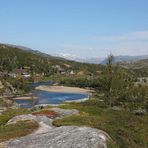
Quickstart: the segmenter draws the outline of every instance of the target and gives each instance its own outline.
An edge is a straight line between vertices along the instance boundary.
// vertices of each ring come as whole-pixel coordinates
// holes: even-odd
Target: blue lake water
[[[49,82],[41,82],[39,83],[32,83],[30,86],[32,90],[33,96],[34,94],[37,98],[38,99],[28,100],[16,100],[17,103],[20,104],[21,107],[25,108],[29,108],[35,106],[33,105],[46,104],[59,104],[64,102],[65,101],[69,101],[83,99],[88,97],[88,94],[72,93],[62,93],[42,91],[38,90],[34,90],[33,88],[40,85],[48,85],[53,83]]]

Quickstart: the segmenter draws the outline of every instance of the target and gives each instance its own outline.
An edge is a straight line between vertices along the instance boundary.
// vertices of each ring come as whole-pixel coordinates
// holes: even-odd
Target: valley
[[[69,130],[73,130],[70,136],[75,135],[79,129],[79,127],[86,127],[90,132],[90,137],[97,141],[98,136],[93,137],[91,134],[95,128],[96,129],[103,131],[107,134],[108,140],[100,141],[101,145],[112,147],[120,147],[124,146],[137,147],[146,147],[148,143],[147,135],[148,131],[147,127],[148,119],[147,113],[148,111],[148,89],[147,74],[148,68],[146,59],[135,62],[119,63],[113,63],[114,57],[110,54],[106,65],[81,63],[47,55],[41,54],[37,52],[19,49],[19,47],[10,46],[1,44],[0,47],[0,134],[1,145],[6,145],[11,148],[13,146],[18,148],[19,142],[17,145],[14,138],[24,137],[19,139],[24,143],[23,147],[28,140],[28,136],[31,136],[33,132],[37,132],[35,136],[31,137],[41,144],[38,140],[39,133],[37,131],[41,128],[45,133],[48,138],[50,132],[56,133],[61,132],[61,137],[64,134],[68,134]],[[79,114],[68,114],[59,118],[51,119],[55,117],[49,115],[52,109],[57,108],[54,114],[58,114],[63,109],[65,113],[76,109]],[[26,103],[27,101],[38,102],[24,108],[22,104]],[[9,120],[15,118],[19,119],[13,124],[8,126]],[[32,91],[38,91],[37,93],[40,97],[36,96]],[[80,134],[80,136],[87,134],[86,130]],[[50,126],[55,126],[57,130],[52,130]],[[88,140],[86,136],[82,141],[82,147],[84,143],[84,140]],[[75,145],[79,144],[78,139],[75,139]],[[68,143],[70,144],[70,139],[63,139]],[[92,95],[87,96],[88,91],[90,91]],[[46,138],[41,133],[41,138]],[[49,120],[53,121],[49,126]],[[99,143],[95,142],[94,145],[98,145]],[[59,142],[64,140],[59,138]],[[25,117],[22,121],[21,119]]]

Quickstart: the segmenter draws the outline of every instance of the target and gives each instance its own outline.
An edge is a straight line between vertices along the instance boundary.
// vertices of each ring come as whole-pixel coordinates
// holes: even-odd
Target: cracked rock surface
[[[9,120],[7,124],[13,124],[21,120],[33,120],[39,123],[39,128],[33,133],[29,135],[19,138],[10,140],[2,143],[4,147],[9,148],[106,148],[107,146],[107,140],[110,136],[108,134],[100,130],[93,128],[82,126],[83,127],[73,126],[66,126],[56,127],[52,125],[53,119],[51,119],[45,116],[37,116],[29,114],[27,115],[23,115],[17,116]],[[49,110],[53,110],[61,116],[55,118],[62,118],[66,116],[74,114],[78,114],[80,112],[77,110],[68,110],[57,108],[52,108]]]
[[[9,141],[7,144],[7,148],[49,148],[106,148],[106,137],[104,132],[99,130],[87,127],[68,126],[63,126],[61,127],[53,128],[46,133],[42,134],[31,135],[16,139],[17,140]]]

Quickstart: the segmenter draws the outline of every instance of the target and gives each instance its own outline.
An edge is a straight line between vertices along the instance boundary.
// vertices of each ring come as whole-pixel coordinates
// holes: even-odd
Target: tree
[[[103,80],[104,86],[104,88],[103,88],[105,92],[105,103],[106,105],[111,107],[112,105],[112,101],[113,101],[111,97],[112,87],[113,72],[113,59],[114,59],[113,55],[110,54],[107,59],[106,69],[105,76]]]
[[[114,59],[113,55],[109,55],[107,60],[106,69],[103,75],[103,77],[100,81],[100,87],[104,94],[103,98],[104,98],[105,105],[109,107],[121,105],[122,106],[126,104],[124,104],[127,100],[127,95],[129,95],[129,89],[133,87],[134,86],[133,82],[134,83],[132,76],[124,69],[116,65],[113,65],[113,61]]]

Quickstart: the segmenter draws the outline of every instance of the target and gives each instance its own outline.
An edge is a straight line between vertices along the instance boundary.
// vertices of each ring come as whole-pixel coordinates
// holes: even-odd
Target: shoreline
[[[25,96],[21,97],[17,97],[12,99],[15,100],[36,100],[38,98],[36,97],[32,96],[34,97],[28,96],[27,97]]]
[[[38,86],[34,89],[38,90],[51,92],[55,92],[59,93],[57,92],[62,93],[74,93],[89,94],[93,92],[94,91],[87,89],[77,87],[73,87],[61,86],[52,86],[40,85],[42,86]]]
[[[66,103],[75,102],[83,102],[90,99],[89,98],[89,97],[92,93],[93,92],[95,91],[87,89],[77,87],[73,87],[61,86],[53,86],[41,85],[36,87],[35,86],[35,90],[45,91],[53,93],[72,93],[85,94],[88,96],[86,97],[81,99],[73,100],[67,100],[63,101]],[[14,97],[13,100],[35,100],[38,98],[35,96],[21,96],[17,97]],[[54,104],[50,104],[48,105],[52,105]],[[59,103],[58,105],[60,105]]]
[[[76,102],[76,103],[79,102],[77,103],[82,102],[89,100],[89,97],[85,98],[84,98],[76,100],[69,100],[63,101],[67,103]]]

